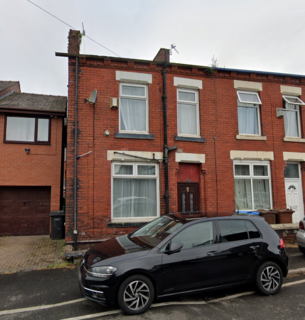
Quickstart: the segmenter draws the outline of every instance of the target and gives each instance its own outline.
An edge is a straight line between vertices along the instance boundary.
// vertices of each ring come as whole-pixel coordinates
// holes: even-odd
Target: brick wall
[[[50,210],[55,211],[60,209],[60,189],[61,169],[62,135],[62,118],[51,118],[51,145],[38,145],[22,143],[23,144],[3,143],[4,139],[5,114],[1,113],[0,114],[0,186],[51,186],[51,199]],[[25,148],[30,148],[30,153],[26,155]]]
[[[153,60],[154,61],[164,62],[166,57],[166,61],[169,62],[170,60],[170,50],[168,49],[161,48]]]
[[[296,236],[298,230],[297,226],[295,229],[291,228],[284,228],[281,230],[275,230],[275,231],[279,236],[279,237],[283,239],[286,244],[295,244],[297,243]]]
[[[305,90],[304,79],[248,73],[238,73],[225,71],[214,71],[211,75],[207,74],[206,69],[188,66],[182,67],[171,65],[167,69],[168,133],[168,147],[176,146],[185,153],[206,154],[206,162],[200,165],[200,210],[207,211],[207,215],[230,215],[235,209],[233,162],[230,158],[230,150],[261,151],[274,151],[274,161],[270,161],[273,207],[282,208],[286,207],[284,176],[284,170],[286,163],[283,159],[283,152],[304,152],[304,144],[298,143],[284,142],[284,119],[276,118],[276,108],[282,108],[282,95],[280,91],[280,84],[301,87]],[[78,229],[80,241],[104,238],[129,232],[132,228],[108,228],[107,223],[111,222],[111,162],[107,160],[107,150],[164,152],[163,121],[163,106],[162,97],[163,91],[162,64],[110,58],[91,58],[87,56],[79,58],[78,123],[78,156],[92,150],[92,154],[78,159]],[[119,131],[119,110],[110,109],[110,97],[119,97],[119,83],[116,79],[115,70],[152,74],[152,83],[148,85],[149,99],[149,133],[155,135],[153,140],[120,139],[113,136]],[[173,86],[175,76],[178,77],[202,80],[204,89],[199,90],[200,112],[200,136],[206,139],[206,143],[178,141],[174,141],[177,134],[177,87]],[[259,92],[262,103],[260,116],[262,135],[267,137],[267,141],[237,140],[238,127],[236,93],[233,83],[235,79],[263,83],[263,91]],[[73,215],[74,137],[75,58],[69,58],[69,110],[68,127],[67,186],[66,241],[72,241],[72,236],[74,219]],[[169,153],[169,212],[178,212],[177,175],[179,164],[175,159],[175,150]],[[165,213],[164,163],[160,162],[160,202],[161,214]],[[83,102],[95,88],[98,94],[95,106]],[[305,113],[301,112],[302,127],[305,128]],[[305,189],[305,174],[302,170],[303,191]],[[105,130],[109,130],[110,136],[104,136]]]
[[[78,54],[80,50],[80,45],[82,36],[80,32],[81,31],[71,30],[70,30],[68,39],[69,41],[68,48],[68,52],[71,54]]]

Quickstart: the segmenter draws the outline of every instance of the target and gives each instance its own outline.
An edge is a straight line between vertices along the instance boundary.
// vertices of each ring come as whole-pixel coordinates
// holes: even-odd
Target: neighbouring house
[[[35,235],[48,235],[50,231],[50,212],[60,210],[63,205],[62,195],[63,183],[63,150],[65,137],[64,120],[66,115],[67,97],[21,93],[19,82],[0,81],[0,236]]]
[[[153,60],[143,60],[79,54],[80,32],[70,30],[68,53],[56,53],[57,56],[68,57],[69,73],[69,105],[67,137],[66,230],[66,241],[73,244],[100,240],[113,235],[126,233],[157,217],[170,212],[201,212],[207,216],[230,215],[237,210],[250,210],[292,207],[295,211],[292,221],[296,222],[304,216],[305,164],[305,117],[304,106],[305,76],[269,72],[215,68],[170,62],[170,51],[162,48]]]

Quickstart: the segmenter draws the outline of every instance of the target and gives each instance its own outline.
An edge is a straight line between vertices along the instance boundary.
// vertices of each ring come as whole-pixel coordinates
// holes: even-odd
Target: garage
[[[45,235],[49,234],[50,216],[50,203],[51,187],[14,187],[0,186],[0,236],[10,236],[33,235]]]

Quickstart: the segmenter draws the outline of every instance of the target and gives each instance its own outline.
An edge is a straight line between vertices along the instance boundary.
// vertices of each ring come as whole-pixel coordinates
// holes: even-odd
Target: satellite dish
[[[85,103],[88,102],[91,104],[95,104],[97,99],[97,91],[96,89],[90,94],[89,99],[86,99],[85,97],[84,101]]]
[[[95,103],[97,99],[97,90],[95,89],[90,95],[88,100],[90,104],[95,104]]]

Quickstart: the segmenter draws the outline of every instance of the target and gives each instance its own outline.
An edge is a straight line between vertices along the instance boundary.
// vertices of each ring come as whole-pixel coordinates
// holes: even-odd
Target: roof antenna
[[[82,22],[82,36],[85,37],[86,35],[84,28],[84,24]],[[85,52],[85,40],[84,42],[84,54]]]
[[[176,49],[176,45],[175,44],[171,44],[170,55],[172,55],[172,51],[173,49],[179,54],[178,50]]]

